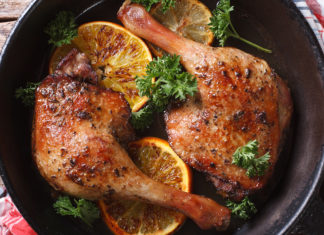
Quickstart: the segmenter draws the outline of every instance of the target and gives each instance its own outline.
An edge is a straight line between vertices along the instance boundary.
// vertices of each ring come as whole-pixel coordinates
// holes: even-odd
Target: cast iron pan
[[[241,35],[272,49],[273,53],[268,55],[234,40],[229,40],[228,45],[234,46],[267,60],[280,76],[289,82],[295,106],[292,128],[281,155],[273,178],[268,187],[260,194],[252,199],[257,202],[259,213],[246,223],[233,219],[230,229],[225,233],[246,234],[276,234],[285,233],[296,221],[313,195],[317,193],[317,189],[322,179],[324,162],[323,150],[324,138],[324,57],[313,33],[291,0],[233,0],[236,9],[233,15],[234,23]],[[121,4],[120,0],[97,1],[93,0],[39,0],[32,3],[17,23],[4,48],[0,60],[0,155],[1,175],[14,202],[22,214],[36,231],[40,234],[111,234],[102,222],[98,221],[92,229],[73,219],[56,215],[52,207],[53,200],[51,194],[52,190],[40,176],[31,159],[30,139],[32,116],[32,111],[24,108],[22,104],[14,98],[14,90],[28,81],[39,81],[46,76],[50,49],[47,43],[48,38],[43,33],[44,26],[61,10],[71,10],[78,15],[78,24],[95,20],[116,21],[116,12]],[[194,192],[206,195],[220,201],[211,185],[205,182],[200,174],[194,173]],[[189,219],[177,234],[216,234],[215,230],[201,232]],[[166,137],[163,131],[157,123],[145,134]],[[216,0],[202,1],[212,9],[216,8]]]

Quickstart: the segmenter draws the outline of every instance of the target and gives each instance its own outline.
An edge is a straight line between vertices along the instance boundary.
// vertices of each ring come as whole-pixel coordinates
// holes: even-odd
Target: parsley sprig
[[[224,46],[226,41],[229,37],[233,37],[238,39],[258,49],[267,53],[272,53],[272,51],[268,49],[262,47],[256,44],[241,37],[236,30],[233,25],[231,21],[230,13],[234,10],[234,6],[230,6],[230,0],[219,0],[215,10],[212,12],[213,14],[211,18],[210,17],[210,21],[209,25],[211,30],[214,34],[216,38],[219,42],[220,46]]]
[[[257,210],[253,202],[250,201],[248,197],[245,197],[240,203],[236,203],[229,200],[227,200],[226,205],[231,211],[231,213],[239,217],[240,218],[245,220],[250,218],[251,215],[256,213],[257,211]]]
[[[245,174],[251,178],[256,176],[260,176],[264,175],[270,164],[269,163],[270,156],[269,152],[258,158],[255,157],[258,156],[258,148],[259,144],[257,140],[252,140],[254,141],[249,141],[246,145],[238,148],[233,155],[232,165],[233,164],[234,164],[247,170]]]
[[[57,14],[56,18],[49,22],[49,24],[45,27],[44,32],[49,35],[50,38],[48,42],[58,47],[66,44],[70,44],[71,42],[78,34],[77,26],[75,21],[75,17],[73,13],[68,11],[62,11]]]
[[[152,122],[152,116],[154,112],[163,112],[172,98],[173,99],[184,101],[188,95],[193,96],[197,90],[197,82],[196,78],[187,72],[183,72],[180,63],[180,56],[173,55],[173,56],[168,55],[161,58],[156,58],[147,65],[146,70],[146,76],[142,77],[136,77],[136,85],[140,96],[147,96],[149,99],[147,106],[138,112],[132,114],[132,123],[135,129],[143,129],[149,126]],[[156,80],[154,83],[154,77]]]
[[[74,199],[74,204],[73,204],[68,196],[60,196],[56,202],[53,205],[54,208],[59,215],[65,216],[67,215],[72,216],[75,218],[79,218],[88,225],[91,226],[91,225],[94,221],[100,217],[100,213],[95,203],[92,202],[84,199]]]
[[[137,3],[142,5],[147,9],[145,10],[150,11],[151,7],[155,4],[161,2],[162,6],[162,10],[164,14],[170,7],[175,7],[175,0],[131,0],[132,2]]]
[[[15,93],[15,97],[18,99],[21,99],[23,104],[27,107],[33,106],[35,98],[35,92],[37,88],[40,84],[40,82],[36,83],[31,82],[27,82],[26,87],[21,87],[17,89]]]

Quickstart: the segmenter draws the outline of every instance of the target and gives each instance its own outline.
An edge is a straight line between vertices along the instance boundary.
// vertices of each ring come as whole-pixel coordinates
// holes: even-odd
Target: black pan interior
[[[295,108],[292,130],[281,154],[278,169],[268,189],[257,197],[259,213],[246,223],[234,220],[228,233],[243,234],[276,234],[285,232],[295,222],[310,198],[314,194],[321,179],[321,173],[323,166],[324,122],[324,61],[322,52],[311,30],[290,0],[246,0],[244,1],[232,1],[236,9],[233,15],[234,24],[242,36],[272,49],[273,54],[265,54],[235,40],[229,40],[227,45],[234,46],[267,60],[279,75],[287,81],[291,89]],[[52,207],[52,190],[39,175],[32,162],[30,144],[30,137],[32,117],[32,111],[25,108],[14,96],[15,89],[29,81],[40,81],[47,73],[48,60],[51,49],[43,32],[45,25],[61,10],[70,10],[79,15],[78,24],[96,20],[104,20],[116,22],[116,12],[121,4],[119,0],[96,1],[92,0],[60,0],[50,1],[40,0],[33,3],[15,28],[0,58],[0,105],[1,109],[0,122],[0,155],[1,175],[16,205],[27,220],[39,234],[111,234],[100,220],[92,229],[72,219],[56,215]],[[215,194],[211,186],[203,180],[202,174],[194,173],[194,192],[220,200]],[[215,231],[202,231],[189,220],[177,234],[215,234]],[[156,124],[146,134],[165,137],[161,129],[161,125]],[[217,0],[205,0],[204,4],[214,10]]]

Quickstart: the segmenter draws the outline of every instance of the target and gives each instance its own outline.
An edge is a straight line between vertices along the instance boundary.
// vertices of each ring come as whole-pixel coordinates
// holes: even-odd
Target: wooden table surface
[[[21,14],[26,7],[32,0],[0,0],[0,52],[4,43],[14,24],[17,19]]]

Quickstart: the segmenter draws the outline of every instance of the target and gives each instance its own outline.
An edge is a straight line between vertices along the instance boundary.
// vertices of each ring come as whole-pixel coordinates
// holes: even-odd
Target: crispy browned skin
[[[102,180],[110,174],[110,171],[121,171],[120,166],[128,166],[121,160],[123,155],[128,156],[117,140],[126,143],[134,137],[134,133],[128,122],[130,115],[130,109],[128,104],[120,93],[109,90],[99,88],[86,83],[82,83],[62,75],[50,75],[45,79],[37,90],[36,94],[34,139],[35,143],[35,161],[41,173],[52,186],[57,189],[76,196],[92,199],[100,197],[104,193],[110,191],[108,187],[109,183]],[[111,155],[115,156],[118,161],[112,161]]]
[[[127,144],[134,136],[133,130],[129,124],[130,108],[124,97],[120,93],[75,80],[63,73],[56,73],[45,78],[36,92],[33,139],[33,153],[36,164],[42,176],[56,189],[77,197],[89,199],[98,199],[109,196],[113,196],[141,200],[166,207],[176,209],[193,219],[203,230],[214,227],[219,230],[226,229],[230,220],[230,211],[225,207],[221,206],[210,199],[184,192],[157,182],[144,175],[134,164],[121,144]]]
[[[292,104],[289,90],[281,78],[274,73],[265,61],[234,48],[213,48],[180,37],[156,22],[141,6],[134,4],[130,5],[124,4],[118,15],[123,24],[134,33],[152,42],[172,54],[180,55],[182,63],[187,70],[197,78],[199,93],[193,98],[188,99],[185,103],[174,105],[165,113],[165,119],[169,142],[178,155],[191,166],[200,171],[208,173],[210,179],[221,194],[239,200],[245,196],[263,187],[271,174],[277,160],[284,130],[289,124],[292,111]],[[244,145],[249,141],[256,139],[260,144],[259,151],[260,157],[268,151],[271,156],[270,160],[271,166],[263,177],[250,178],[245,174],[246,170],[231,164],[233,154],[237,148]]]

